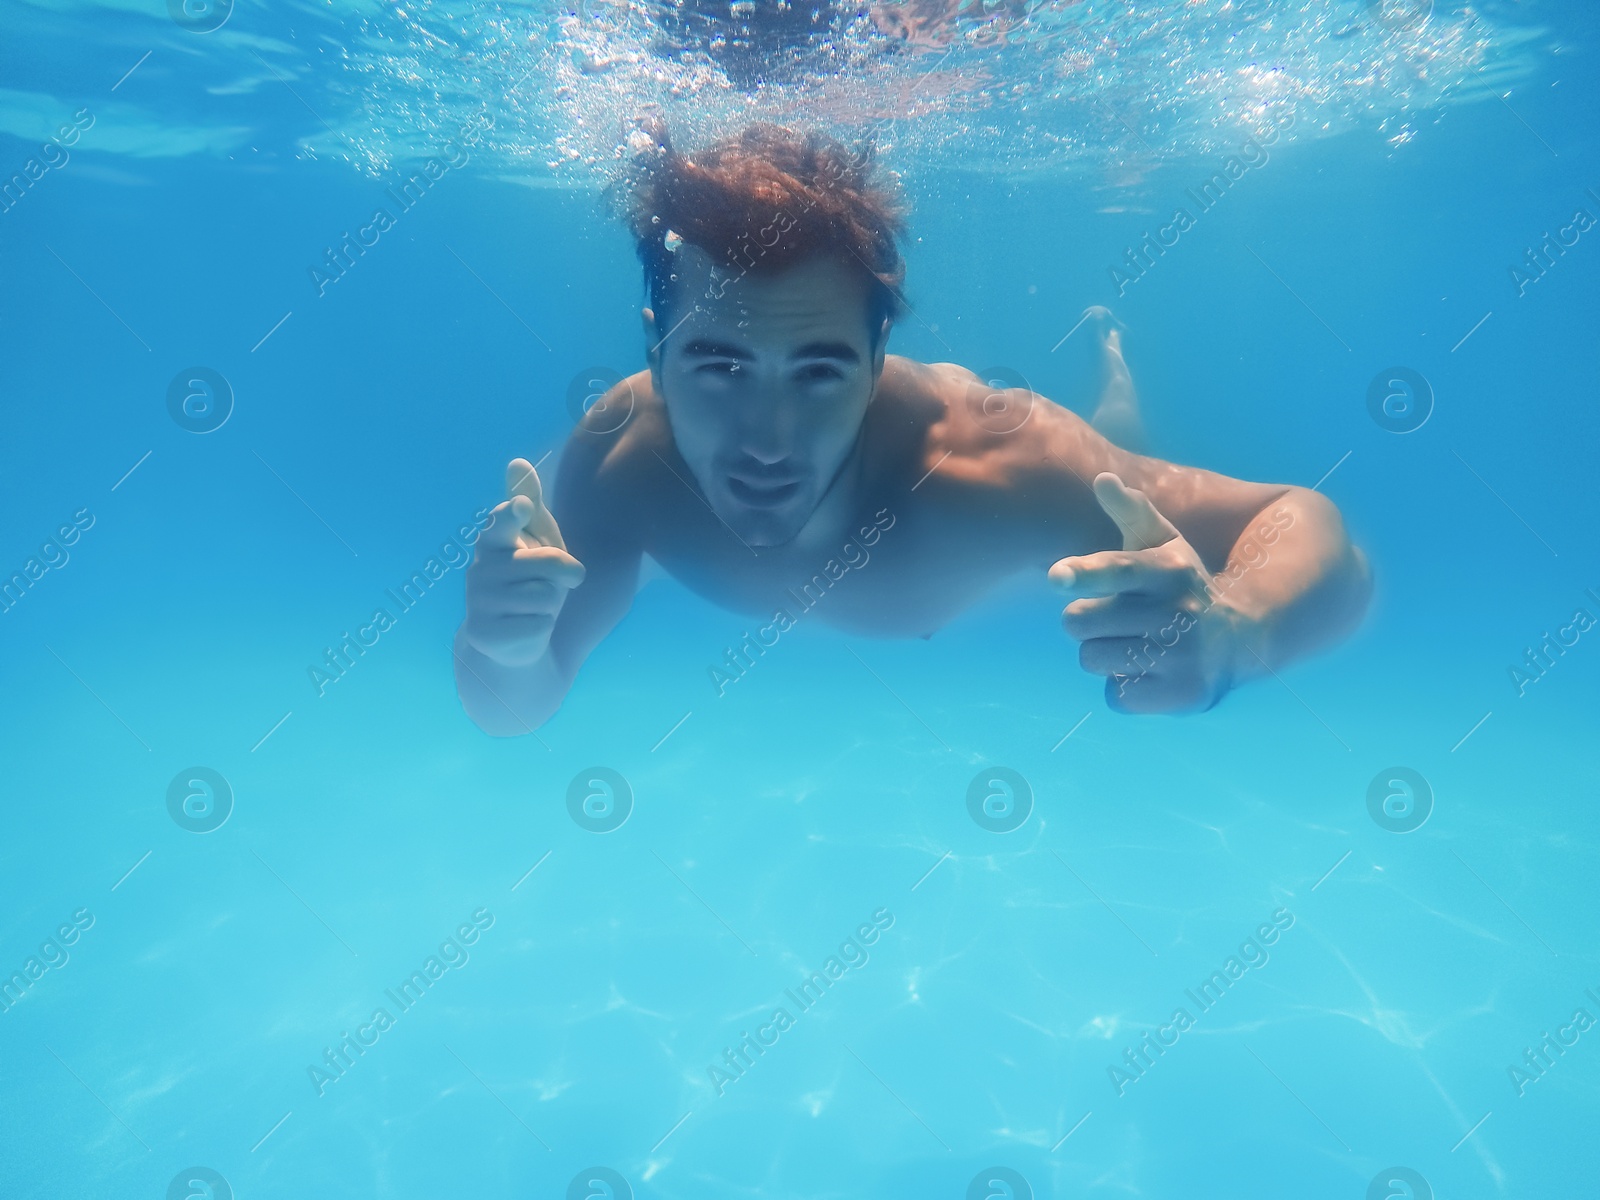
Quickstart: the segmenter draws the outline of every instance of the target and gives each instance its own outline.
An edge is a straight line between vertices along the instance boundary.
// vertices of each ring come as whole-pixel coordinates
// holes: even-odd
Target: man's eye
[[[702,373],[726,377],[737,375],[741,365],[735,362],[714,362],[701,365],[697,370]]]
[[[803,369],[799,376],[806,382],[829,382],[842,379],[843,375],[837,368],[823,364],[814,364]]]

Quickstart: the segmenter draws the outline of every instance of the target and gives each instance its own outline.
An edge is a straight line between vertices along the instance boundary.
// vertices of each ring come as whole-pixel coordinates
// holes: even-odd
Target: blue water
[[[657,88],[686,128],[765,110],[808,120],[807,93],[743,96],[702,61],[690,86],[643,66],[572,72],[610,27],[534,8],[240,7],[212,34],[189,31],[153,1],[59,7],[27,2],[0,13],[0,177],[57,158],[0,213],[0,575],[48,564],[0,617],[5,822],[0,847],[0,975],[24,975],[0,1017],[0,1196],[10,1197],[1234,1197],[1579,1197],[1594,1194],[1600,1097],[1600,1006],[1595,803],[1600,630],[1582,635],[1529,683],[1512,681],[1526,651],[1600,606],[1595,397],[1600,227],[1519,284],[1510,269],[1583,210],[1600,220],[1600,19],[1581,1],[1437,7],[1423,33],[1376,37],[1357,3],[1059,7],[1091,68],[1018,102],[996,84],[1010,60],[1067,61],[1063,38],[970,49],[994,105],[870,115],[916,207],[898,355],[1012,369],[1069,408],[1089,409],[1095,367],[1077,317],[1091,303],[1116,311],[1158,456],[1250,479],[1316,485],[1338,505],[1378,580],[1372,611],[1354,638],[1189,718],[1119,717],[1080,668],[1045,580],[1020,577],[926,642],[851,639],[803,621],[720,698],[707,674],[751,624],[655,577],[536,736],[489,739],[462,714],[450,672],[463,578],[444,543],[500,496],[504,461],[560,452],[574,377],[642,365],[633,249],[598,197],[627,90]],[[1251,136],[1234,82],[1239,61],[1293,74],[1351,47],[1352,65],[1170,250],[1127,286],[1110,270]],[[319,296],[310,272],[415,160],[527,70],[526,99],[493,103],[494,133]],[[1368,385],[1398,365],[1421,374],[1434,406],[1422,427],[1396,434],[1369,414]],[[1021,773],[1033,804],[1019,828],[994,833],[968,813],[968,784],[995,766]],[[599,765],[621,774],[633,807],[619,829],[595,834],[569,815],[569,786]],[[198,434],[172,417],[168,385],[204,365],[232,391],[225,424]],[[1428,820],[1403,834],[1370,815],[1368,786],[1400,766],[1426,780]],[[383,606],[395,624],[321,695],[309,668]],[[720,1093],[712,1069],[783,1007],[794,1021]],[[1125,1055],[1182,1009],[1193,1021],[1129,1083]],[[197,766],[223,779],[217,829],[180,804]],[[1233,958],[1254,963],[1209,1007],[1187,995]],[[387,595],[434,558],[441,578],[408,610]],[[1131,129],[1076,103],[1097,72]],[[833,957],[838,980],[809,1008],[789,996]],[[65,155],[41,149],[79,111],[95,117]],[[373,1042],[333,1072],[326,1054],[361,1028]],[[1574,1040],[1533,1072],[1524,1056],[1548,1036]],[[409,1008],[390,995],[416,971],[429,979]]]

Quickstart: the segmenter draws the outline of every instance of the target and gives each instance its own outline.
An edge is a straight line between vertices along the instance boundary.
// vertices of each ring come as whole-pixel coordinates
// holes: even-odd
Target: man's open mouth
[[[728,489],[735,499],[745,506],[763,508],[776,507],[785,503],[798,493],[802,480],[795,479],[779,483],[752,483],[731,474],[728,478]]]

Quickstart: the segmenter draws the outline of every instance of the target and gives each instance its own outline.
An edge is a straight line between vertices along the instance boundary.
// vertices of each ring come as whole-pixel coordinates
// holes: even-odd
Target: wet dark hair
[[[716,263],[738,274],[780,269],[821,256],[860,268],[868,279],[869,338],[875,342],[883,320],[899,319],[905,266],[897,243],[905,230],[905,213],[897,187],[875,175],[876,153],[869,142],[852,151],[822,132],[801,132],[769,123],[757,123],[692,155],[676,150],[661,123],[643,129],[652,144],[635,159],[633,171],[623,183],[624,215],[634,235],[651,306],[661,326],[676,299],[671,278],[676,257],[668,242],[669,233],[705,251]]]

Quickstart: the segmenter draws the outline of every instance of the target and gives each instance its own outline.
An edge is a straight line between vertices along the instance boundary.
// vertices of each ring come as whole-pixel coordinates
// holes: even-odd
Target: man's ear
[[[884,317],[875,340],[873,363],[873,373],[875,382],[880,377],[883,367],[891,325],[890,318]]]
[[[653,310],[646,306],[641,309],[642,328],[645,341],[647,364],[651,374],[653,388],[658,396],[661,395],[660,365],[661,357],[660,344],[662,340],[657,330],[657,324]]]
[[[654,312],[648,305],[641,308],[642,329],[645,340],[647,357],[656,357],[658,353],[658,337]]]

